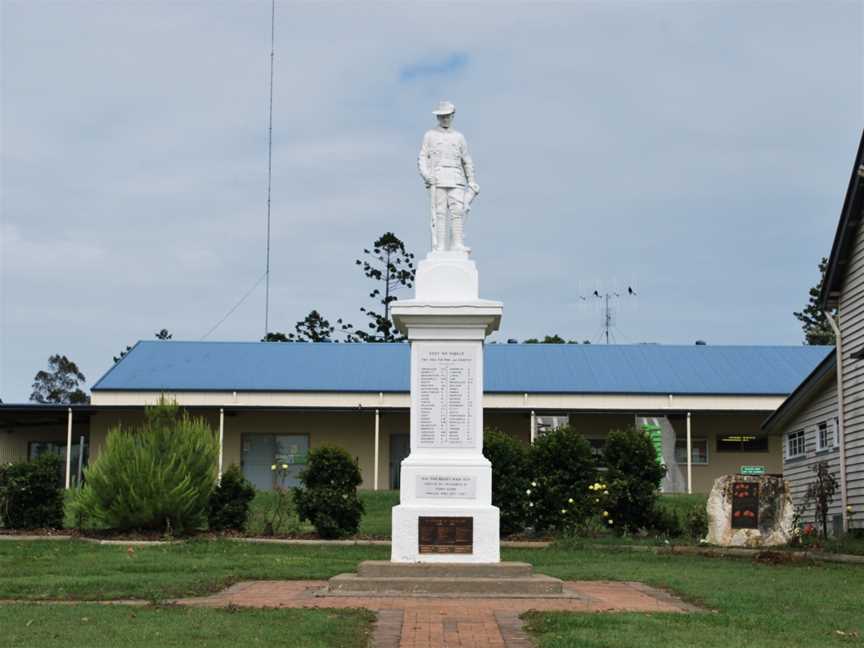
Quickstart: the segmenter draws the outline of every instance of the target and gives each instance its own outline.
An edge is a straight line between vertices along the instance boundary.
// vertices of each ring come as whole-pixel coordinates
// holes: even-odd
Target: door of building
[[[400,488],[401,463],[410,453],[410,434],[394,434],[390,436],[390,461],[389,465],[390,477],[390,488],[396,490]]]
[[[272,470],[274,465],[289,467],[278,474],[284,474],[283,487],[299,486],[299,474],[307,460],[309,444],[308,435],[274,435],[244,434],[242,438],[242,473],[259,490],[269,491],[274,488],[277,471]]]

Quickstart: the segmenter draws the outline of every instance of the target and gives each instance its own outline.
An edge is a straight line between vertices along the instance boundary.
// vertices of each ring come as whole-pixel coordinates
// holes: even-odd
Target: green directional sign
[[[766,466],[756,466],[744,465],[740,467],[739,473],[743,475],[752,475],[756,476],[766,474]]]
[[[663,451],[662,430],[660,426],[652,424],[643,424],[641,427],[648,435],[655,449],[658,464],[664,465]]]

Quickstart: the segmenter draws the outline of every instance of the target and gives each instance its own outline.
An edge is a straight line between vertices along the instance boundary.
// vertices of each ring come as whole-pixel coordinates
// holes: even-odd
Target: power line
[[[264,273],[247,292],[206,334],[201,337],[201,341],[205,339],[212,333],[247,299],[266,277],[266,273]]]
[[[273,107],[274,68],[275,50],[275,12],[276,0],[272,0],[271,7],[271,42],[269,88],[268,146],[267,191],[266,236],[266,265],[265,276],[266,280],[265,293],[265,315],[264,338],[269,332],[270,272],[270,249],[271,227],[271,198],[272,176],[272,141]]]

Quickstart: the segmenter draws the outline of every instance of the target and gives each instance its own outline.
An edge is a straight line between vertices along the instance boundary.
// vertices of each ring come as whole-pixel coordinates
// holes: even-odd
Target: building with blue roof
[[[221,439],[220,469],[236,463],[258,488],[272,488],[271,464],[277,461],[293,464],[296,476],[309,449],[322,444],[339,444],[357,457],[367,489],[399,488],[399,464],[409,451],[409,346],[405,344],[270,343],[250,342],[189,342],[171,341],[141,341],[93,385],[91,405],[47,407],[0,405],[0,455],[0,461],[21,458],[52,450],[64,453],[71,436],[69,466],[74,480],[76,451],[96,457],[112,426],[139,423],[145,406],[166,395],[209,421]],[[716,476],[737,471],[741,465],[761,465],[774,474],[782,471],[781,438],[764,436],[759,425],[832,350],[829,346],[705,346],[532,344],[490,344],[485,347],[484,423],[493,426],[529,443],[548,428],[567,423],[582,432],[599,452],[608,430],[639,425],[660,437],[669,472],[663,486],[666,491],[708,492]]]

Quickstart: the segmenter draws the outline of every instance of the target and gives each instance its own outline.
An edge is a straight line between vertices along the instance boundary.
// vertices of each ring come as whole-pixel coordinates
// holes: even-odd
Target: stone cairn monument
[[[401,464],[400,504],[393,508],[391,561],[368,561],[360,564],[357,574],[342,574],[331,579],[326,594],[366,592],[427,595],[444,594],[523,595],[562,595],[562,581],[533,573],[528,563],[500,563],[499,510],[491,504],[491,464],[483,455],[483,351],[485,337],[499,328],[503,304],[479,298],[478,270],[464,243],[464,222],[472,201],[480,192],[464,135],[451,128],[455,107],[443,101],[434,112],[439,126],[424,135],[418,162],[420,174],[429,192],[431,208],[432,249],[417,267],[415,299],[395,302],[391,310],[396,326],[409,339],[411,350],[410,454]]]
[[[788,483],[781,477],[770,475],[725,475],[716,479],[707,502],[708,528],[707,543],[730,547],[767,547],[787,544],[793,537],[794,508]]]

